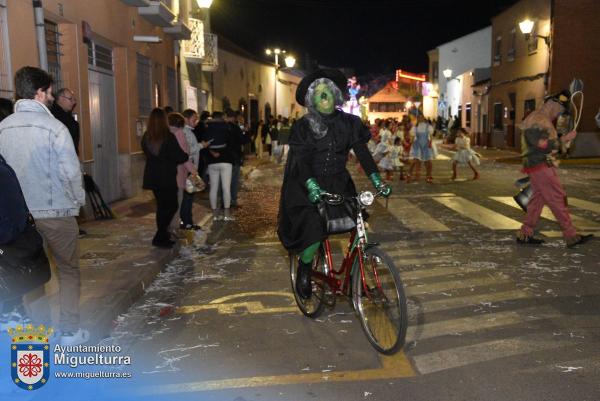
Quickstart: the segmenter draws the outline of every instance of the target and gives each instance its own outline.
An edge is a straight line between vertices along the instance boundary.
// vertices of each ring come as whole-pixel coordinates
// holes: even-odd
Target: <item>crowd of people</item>
[[[152,109],[141,143],[146,159],[142,188],[152,191],[156,201],[156,231],[151,244],[162,248],[172,248],[183,230],[200,230],[192,213],[195,193],[208,190],[213,221],[228,223],[235,219],[232,209],[237,207],[241,168],[245,154],[254,154],[260,159],[267,157],[274,163],[286,163],[278,233],[285,247],[299,254],[299,294],[310,297],[308,276],[309,264],[321,240],[326,236],[315,206],[324,190],[355,195],[354,185],[346,169],[346,162],[350,153],[378,191],[389,197],[392,188],[379,175],[385,172],[385,180],[392,181],[395,172],[408,183],[419,180],[421,167],[424,163],[427,183],[433,183],[433,162],[437,154],[434,123],[421,115],[405,115],[402,120],[377,120],[368,128],[357,118],[335,108],[342,104],[342,75],[326,70],[319,70],[306,78],[297,93],[297,101],[308,108],[308,113],[298,121],[278,116],[259,121],[255,126],[248,125],[241,113],[231,110],[209,112],[187,109],[179,113],[168,107]],[[85,202],[82,170],[79,159],[79,125],[74,115],[77,99],[70,88],[53,89],[53,78],[45,71],[34,67],[22,67],[15,75],[16,103],[0,98],[0,163],[10,166],[21,188],[13,191],[22,197],[36,228],[55,261],[60,284],[60,344],[73,345],[88,342],[90,332],[80,327],[79,308],[80,294],[79,237],[86,234],[79,229],[77,218]],[[548,160],[558,140],[552,121],[566,109],[568,96],[548,98],[541,108],[527,117],[522,127],[526,141],[523,171],[529,175],[533,193],[524,223],[517,236],[518,243],[538,245],[544,241],[533,236],[543,205],[548,205],[561,225],[567,245],[571,247],[589,240],[592,236],[578,234],[572,224],[565,200],[566,196],[553,166]],[[478,179],[479,155],[471,149],[468,132],[458,128],[454,142],[456,151],[452,161],[452,180],[456,180],[458,165],[469,166],[473,172],[473,180]],[[9,225],[11,216],[0,215],[0,235]],[[562,141],[573,140],[575,131],[563,136]]]
[[[157,230],[152,243],[158,247],[172,247],[179,236],[176,230],[201,230],[195,222],[192,211],[195,193],[206,190],[209,194],[209,200],[213,220],[229,222],[235,220],[231,209],[238,206],[238,194],[240,182],[240,171],[244,156],[244,148],[251,140],[241,114],[232,110],[199,113],[192,109],[187,109],[180,113],[155,107],[151,112],[142,141],[142,148],[146,157],[143,184],[143,188],[153,192],[157,206],[156,220]]]
[[[434,127],[439,126],[439,121],[435,123],[421,114],[415,116],[406,114],[400,121],[392,118],[386,119],[376,119],[374,124],[370,125],[371,139],[368,144],[369,149],[381,172],[385,174],[385,179],[392,182],[394,173],[399,172],[399,180],[409,183],[420,180],[422,163],[424,165],[427,183],[433,183],[433,161],[439,154],[434,140],[436,136],[443,137],[442,131]],[[480,163],[478,154],[471,149],[469,134],[462,128],[458,128],[454,142],[455,152],[452,165],[452,180],[457,179],[457,165],[469,166],[474,173],[473,180],[479,179],[479,174],[475,167]]]

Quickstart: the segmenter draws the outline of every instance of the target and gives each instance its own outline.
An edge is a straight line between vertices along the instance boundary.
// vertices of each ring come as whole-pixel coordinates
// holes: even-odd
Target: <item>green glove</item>
[[[369,178],[373,184],[376,189],[381,192],[383,196],[387,198],[391,193],[392,192],[391,187],[383,182],[381,177],[379,173],[375,172],[370,175]]]
[[[308,197],[311,203],[318,203],[321,199],[321,195],[324,191],[320,188],[315,178],[310,178],[306,181],[305,185],[308,191]]]

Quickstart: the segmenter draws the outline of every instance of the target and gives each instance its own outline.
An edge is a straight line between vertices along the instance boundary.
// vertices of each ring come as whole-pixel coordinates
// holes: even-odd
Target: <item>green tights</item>
[[[311,264],[315,254],[319,248],[320,244],[320,242],[316,242],[309,246],[300,253],[300,257],[301,261],[305,264]]]

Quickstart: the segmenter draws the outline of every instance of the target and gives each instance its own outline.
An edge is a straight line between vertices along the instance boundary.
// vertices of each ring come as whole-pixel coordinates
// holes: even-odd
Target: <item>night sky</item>
[[[291,52],[300,60],[305,61],[308,54],[312,60],[328,66],[355,68],[357,74],[362,76],[389,73],[399,68],[414,72],[426,72],[428,63],[426,52],[441,44],[482,28],[491,24],[490,18],[516,2],[516,0],[359,0],[352,1],[333,0],[214,0],[211,10],[212,30],[226,37],[244,48],[257,54],[264,54],[264,48],[278,46]]]

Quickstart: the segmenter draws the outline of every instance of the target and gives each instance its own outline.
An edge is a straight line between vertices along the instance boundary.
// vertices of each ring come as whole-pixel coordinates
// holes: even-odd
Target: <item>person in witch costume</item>
[[[308,113],[292,125],[289,141],[290,148],[284,174],[278,220],[278,236],[284,247],[291,253],[299,255],[296,288],[299,295],[304,298],[309,298],[312,291],[310,277],[313,258],[322,242],[328,235],[317,207],[323,192],[338,194],[348,197],[357,195],[355,186],[346,167],[349,151],[353,150],[365,172],[377,190],[387,197],[391,192],[391,188],[383,182],[373,159],[366,145],[372,136],[359,117],[346,113],[339,109],[343,102],[342,89],[346,87],[347,80],[339,70],[331,69],[319,69],[302,79],[296,91],[296,101],[308,109]]]

